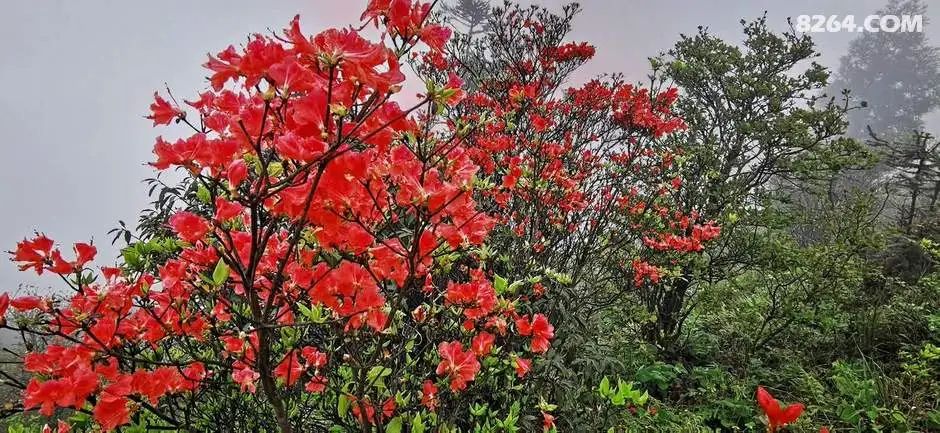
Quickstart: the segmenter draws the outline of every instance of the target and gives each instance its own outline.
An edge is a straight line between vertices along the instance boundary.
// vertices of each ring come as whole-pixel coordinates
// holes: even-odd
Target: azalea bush
[[[96,247],[82,242],[64,248],[40,233],[19,243],[11,255],[21,270],[56,276],[72,291],[68,296],[2,298],[1,313],[10,308],[20,314],[4,327],[42,339],[23,356],[23,368],[34,376],[24,385],[23,408],[51,416],[61,407],[91,414],[91,422],[107,432],[134,422],[151,429],[269,431],[410,431],[464,429],[487,422],[477,400],[499,407],[501,425],[516,423],[520,414],[544,414],[546,429],[551,428],[550,404],[518,408],[506,419],[513,393],[538,357],[550,349],[554,329],[547,317],[528,305],[536,285],[525,280],[509,289],[486,262],[485,241],[498,219],[476,201],[478,165],[464,137],[477,126],[449,123],[448,112],[466,96],[457,76],[425,83],[425,92],[412,99],[398,95],[407,82],[401,63],[435,57],[446,43],[451,31],[430,21],[431,5],[408,1],[372,1],[362,16],[363,23],[376,25],[387,36],[377,43],[348,28],[305,35],[296,17],[280,35],[254,35],[243,48],[228,47],[206,62],[211,88],[180,104],[173,96],[156,94],[149,118],[155,124],[190,128],[190,135],[174,141],[156,138],[154,169],[179,171],[186,178],[174,192],[165,228],[131,240],[118,266],[94,268]],[[501,401],[489,400],[489,390],[500,390]]]
[[[617,73],[588,79],[578,76],[581,67],[596,54],[590,43],[567,39],[580,8],[570,4],[557,13],[536,6],[524,7],[507,2],[491,11],[480,34],[458,34],[446,47],[442,56],[427,64],[421,72],[440,79],[454,71],[465,80],[469,96],[450,112],[456,124],[481,123],[468,137],[471,156],[481,167],[478,201],[497,215],[497,224],[488,243],[494,253],[490,261],[494,269],[511,282],[539,278],[538,289],[546,295],[537,300],[555,326],[556,343],[544,368],[536,368],[531,386],[560,406],[558,422],[566,429],[583,429],[602,418],[585,403],[605,370],[586,367],[615,356],[602,347],[608,335],[608,317],[636,305],[628,293],[641,287],[660,285],[672,279],[675,269],[698,256],[706,244],[720,234],[720,228],[693,208],[682,212],[677,200],[685,183],[678,173],[684,149],[662,139],[686,126],[672,110],[678,91],[659,82],[654,89],[631,84]]]

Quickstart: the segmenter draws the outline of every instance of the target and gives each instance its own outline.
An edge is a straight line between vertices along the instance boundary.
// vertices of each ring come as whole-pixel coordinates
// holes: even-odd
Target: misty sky
[[[0,162],[0,250],[7,251],[33,230],[40,230],[64,245],[93,239],[100,250],[99,262],[106,265],[117,255],[105,233],[121,219],[132,223],[148,201],[142,180],[154,173],[145,163],[152,160],[151,149],[155,135],[173,136],[165,129],[154,129],[144,117],[154,92],[168,83],[178,98],[188,98],[206,87],[202,67],[206,54],[243,41],[248,34],[281,28],[296,14],[302,14],[302,28],[309,34],[324,28],[356,23],[367,0],[197,1],[167,0],[158,2],[87,0],[4,1],[0,15],[0,81],[6,85],[0,95],[0,131],[4,132]],[[575,23],[573,39],[590,41],[597,46],[597,56],[585,68],[585,74],[622,71],[631,80],[642,80],[647,72],[646,58],[672,46],[680,33],[692,33],[702,24],[723,37],[740,40],[740,18],[755,18],[767,10],[771,25],[785,29],[787,17],[805,14],[856,14],[856,22],[881,7],[887,0],[583,0],[584,12]],[[824,65],[835,66],[854,33],[815,34]],[[17,272],[13,263],[0,259],[0,291],[15,291],[18,283],[56,284],[51,278],[39,280]],[[543,6],[557,8],[564,1],[536,1]]]

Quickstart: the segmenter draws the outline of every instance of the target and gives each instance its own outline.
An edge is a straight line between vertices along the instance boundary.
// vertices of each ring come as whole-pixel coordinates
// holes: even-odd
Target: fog
[[[60,1],[6,2],[0,15],[0,36],[6,42],[0,46],[0,80],[7,86],[0,94],[0,129],[4,134],[0,162],[0,200],[4,210],[0,219],[0,249],[9,250],[25,236],[38,229],[63,244],[92,239],[100,249],[99,260],[107,264],[117,255],[105,233],[120,220],[132,222],[147,203],[146,188],[140,181],[154,173],[149,167],[154,136],[173,134],[152,128],[144,117],[153,94],[167,83],[178,97],[189,97],[206,86],[201,66],[207,52],[215,52],[232,43],[244,41],[247,34],[281,28],[298,12],[306,32],[355,22],[366,1],[198,1],[127,2],[98,0]],[[740,41],[740,20],[757,18],[766,11],[769,23],[779,29],[787,29],[787,18],[804,14],[855,15],[858,22],[884,5],[884,0],[795,1],[717,0],[675,0],[641,1],[589,0],[582,2],[584,12],[576,21],[572,39],[590,41],[597,46],[597,56],[584,69],[585,76],[605,72],[622,72],[631,80],[643,80],[648,70],[647,57],[669,48],[682,33],[693,34],[700,25],[729,40]],[[822,64],[835,67],[856,33],[815,33]],[[19,273],[12,262],[0,261],[0,291],[15,291],[20,283],[35,284],[44,289],[56,282]],[[563,1],[535,2],[556,9]],[[925,29],[929,38],[933,28],[928,24]],[[928,120],[928,129],[939,124]]]

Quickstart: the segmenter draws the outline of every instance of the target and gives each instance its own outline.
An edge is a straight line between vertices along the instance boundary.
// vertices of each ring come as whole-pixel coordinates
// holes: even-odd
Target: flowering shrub
[[[683,121],[670,110],[679,93],[674,87],[656,91],[631,85],[618,76],[595,78],[577,87],[565,87],[579,67],[594,56],[595,48],[584,42],[564,41],[578,7],[568,6],[560,16],[536,7],[524,8],[509,4],[494,11],[486,34],[480,39],[458,39],[450,51],[451,57],[429,64],[440,69],[454,69],[469,81],[471,90],[456,112],[458,123],[483,123],[467,138],[474,144],[469,153],[481,167],[480,201],[498,210],[499,222],[494,242],[497,251],[513,251],[505,267],[515,274],[554,269],[571,275],[570,285],[578,283],[586,270],[597,271],[598,255],[641,242],[643,248],[629,248],[615,263],[631,274],[641,274],[640,284],[659,277],[658,269],[643,258],[633,262],[642,251],[701,252],[703,244],[719,234],[715,224],[701,220],[696,213],[684,214],[678,211],[672,195],[681,188],[682,180],[673,173],[682,149],[663,146],[657,139],[685,127]]]
[[[388,34],[381,42],[368,41],[353,29],[330,29],[309,37],[301,31],[298,17],[280,35],[254,35],[243,48],[229,47],[208,60],[210,88],[184,104],[157,94],[150,108],[153,125],[185,124],[193,133],[174,142],[157,137],[152,165],[158,170],[179,169],[192,193],[179,194],[164,234],[130,243],[119,266],[92,269],[96,248],[79,242],[71,256],[43,234],[20,242],[12,254],[20,269],[57,275],[73,291],[70,296],[0,298],[0,317],[9,307],[23,314],[5,328],[42,337],[43,344],[24,355],[24,368],[34,376],[25,386],[23,406],[51,416],[58,407],[87,412],[105,432],[133,422],[146,422],[149,427],[205,431],[237,420],[244,431],[373,431],[472,428],[469,402],[486,388],[517,390],[535,358],[549,350],[555,333],[547,317],[527,307],[529,282],[509,288],[482,258],[488,233],[503,219],[476,201],[480,156],[463,140],[469,126],[448,122],[448,112],[466,96],[457,77],[427,81],[427,89],[412,106],[402,107],[397,96],[406,81],[401,60],[420,62],[437,58],[451,31],[430,21],[430,4],[401,0],[372,0],[361,18]],[[552,428],[549,405],[542,405],[545,428]],[[558,58],[577,56],[581,47],[555,53]]]
[[[579,68],[594,56],[596,50],[589,43],[566,41],[577,6],[566,6],[559,15],[538,7],[522,7],[508,3],[494,10],[480,36],[457,35],[440,56],[432,55],[421,72],[440,81],[455,72],[466,82],[467,97],[449,113],[454,125],[479,125],[467,132],[468,153],[480,167],[476,200],[493,213],[497,223],[487,243],[495,254],[488,258],[492,268],[511,283],[536,279],[531,292],[536,307],[548,317],[558,338],[552,355],[577,365],[606,364],[609,360],[583,359],[585,347],[608,333],[595,329],[606,321],[602,316],[631,302],[627,294],[643,287],[669,283],[674,269],[700,252],[706,243],[720,234],[717,226],[692,210],[683,212],[677,202],[684,181],[677,174],[683,150],[661,139],[685,127],[683,121],[671,111],[679,91],[666,87],[651,89],[629,84],[619,75],[602,76],[571,87]],[[545,372],[536,367],[530,394],[543,396],[560,405],[557,420],[565,429],[585,429],[570,415],[585,409],[581,397],[599,379],[561,367]],[[598,419],[594,413],[584,417]]]

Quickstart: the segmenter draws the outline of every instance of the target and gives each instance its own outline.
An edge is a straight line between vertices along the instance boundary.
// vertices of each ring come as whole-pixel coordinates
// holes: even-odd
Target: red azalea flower
[[[151,115],[146,118],[153,120],[153,126],[162,125],[160,124],[167,125],[168,124],[183,113],[180,109],[171,105],[156,92],[154,92],[154,96],[155,102],[150,105]]]
[[[241,215],[245,208],[241,204],[229,201],[221,197],[217,197],[215,201],[216,211],[214,219],[218,222],[226,221]]]
[[[93,416],[104,431],[110,431],[130,421],[130,409],[128,405],[131,401],[126,397],[133,392],[132,384],[132,377],[127,375],[117,375],[114,382],[106,386],[98,397],[98,400],[93,410]]]
[[[283,379],[288,388],[297,382],[306,370],[306,368],[299,361],[295,350],[287,354],[274,370],[275,377]]]
[[[757,402],[767,417],[768,421],[768,433],[775,433],[777,429],[793,422],[800,416],[804,409],[804,405],[800,403],[794,403],[784,408],[780,404],[772,395],[761,386],[757,387]]]
[[[317,375],[310,380],[305,387],[305,391],[313,393],[320,393],[324,391],[326,387],[328,382],[327,378],[323,376]]]
[[[453,106],[457,104],[465,98],[465,93],[462,89],[464,85],[464,81],[459,76],[453,72],[450,72],[448,76],[448,80],[445,87],[445,91],[452,93],[443,101],[448,105]]]
[[[438,400],[437,396],[438,392],[438,388],[433,382],[429,380],[425,380],[422,387],[422,395],[421,404],[431,411],[435,411],[438,404]]]
[[[248,392],[253,394],[256,390],[256,386],[255,382],[260,376],[260,374],[256,372],[246,365],[240,362],[236,362],[233,366],[232,379],[241,386],[241,392]]]
[[[454,341],[452,342],[442,342],[439,346],[439,353],[442,360],[438,366],[436,372],[440,376],[447,375],[451,381],[450,386],[453,391],[465,390],[467,382],[474,380],[475,376],[480,369],[480,365],[471,351],[464,351],[460,341]]]
[[[57,423],[57,427],[55,433],[69,433],[71,430],[70,426],[65,422],[60,419]],[[51,433],[53,432],[51,428],[48,424],[45,424],[42,430],[42,433]]]
[[[488,355],[492,350],[494,344],[495,338],[493,335],[484,331],[474,337],[471,342],[471,347],[475,355],[482,357]]]
[[[546,290],[545,286],[540,283],[535,283],[532,288],[534,296],[538,297],[543,296]]]
[[[86,264],[94,259],[97,253],[97,249],[92,245],[84,243],[77,243],[73,245],[77,257],[75,262],[72,263],[76,269],[82,268]]]
[[[533,352],[539,353],[543,353],[548,350],[550,340],[554,338],[554,327],[549,322],[546,316],[542,314],[537,314],[533,316],[532,327],[532,338],[533,336],[531,347]]]
[[[63,259],[59,250],[53,250],[51,254],[51,259],[52,265],[46,268],[54,273],[62,275],[71,273],[74,269],[74,265],[68,262]]]
[[[304,162],[310,162],[314,161],[322,155],[327,149],[327,143],[315,137],[301,137],[291,132],[280,137],[275,144],[275,148],[282,157]]]
[[[194,243],[203,239],[210,229],[209,224],[201,217],[193,213],[186,211],[182,211],[175,214],[169,218],[169,225],[178,236],[183,240],[190,243]]]
[[[0,296],[0,326],[5,325],[5,316],[10,305],[10,299],[8,293],[2,293]]]
[[[659,282],[661,278],[661,274],[659,268],[644,261],[637,259],[632,262],[634,274],[634,285],[640,287],[647,278],[648,278],[651,283],[655,284]]]
[[[229,182],[231,188],[234,189],[238,187],[240,183],[247,178],[247,166],[243,159],[237,159],[229,164],[226,170],[226,177]]]
[[[61,381],[55,380],[48,380],[41,382],[38,379],[34,378],[29,381],[23,395],[23,401],[24,409],[29,410],[38,407],[41,414],[47,416],[52,416],[59,401],[69,401],[70,399],[66,390],[67,384]]]
[[[328,358],[326,354],[320,351],[316,348],[308,346],[302,349],[302,355],[306,362],[308,366],[317,369],[321,368],[327,364]]]
[[[542,411],[543,421],[543,432],[547,432],[555,428],[555,418],[552,414]]]
[[[397,406],[394,397],[390,397],[385,400],[382,406],[383,414],[384,419],[388,420],[391,419],[394,413]]]
[[[531,369],[531,360],[524,358],[518,358],[518,357],[514,359],[514,364],[517,376],[520,378],[524,377]]]
[[[186,367],[183,371],[182,375],[185,380],[183,387],[183,389],[194,390],[207,375],[207,372],[204,364],[200,362],[194,362]]]
[[[516,319],[517,330],[521,336],[532,336],[531,346],[531,350],[536,353],[543,353],[547,351],[550,344],[550,340],[554,338],[554,328],[549,322],[546,316],[542,314],[535,314],[531,321],[525,316],[521,316]]]
[[[451,29],[438,25],[428,25],[421,29],[420,36],[421,41],[428,45],[432,50],[437,51],[442,50],[447,42],[450,38],[452,33]]]
[[[295,92],[306,91],[316,88],[320,83],[323,78],[318,76],[308,68],[302,65],[295,58],[288,58],[283,61],[271,66],[268,72],[269,77],[282,89]]]
[[[11,306],[16,310],[21,311],[40,310],[44,310],[46,306],[46,302],[42,298],[34,296],[23,296],[11,300],[9,304]]]
[[[353,417],[368,425],[375,423],[375,417],[376,409],[367,396],[361,401],[350,395],[350,404],[352,408]],[[382,408],[382,420],[390,420],[396,408],[395,398],[390,397],[384,401]]]
[[[152,372],[144,370],[139,370],[132,375],[132,380],[131,385],[135,393],[147,398],[151,404],[156,404],[161,397],[167,393],[181,388],[183,378],[175,367],[164,367],[156,369]]]
[[[450,282],[445,293],[445,299],[448,304],[455,304],[465,307],[464,311],[464,315],[467,319],[474,320],[482,318],[491,313],[496,306],[496,294],[490,282],[484,278],[482,272],[475,269],[472,273],[472,281],[467,283],[456,283]]]
[[[130,411],[128,407],[129,400],[125,397],[113,397],[111,398],[101,398],[95,406],[93,412],[94,419],[101,426],[104,431],[111,431],[121,425],[128,423],[130,420]]]
[[[427,316],[427,308],[422,305],[416,307],[412,312],[412,318],[418,323],[422,323],[426,320]]]
[[[19,262],[19,270],[24,271],[32,268],[37,274],[41,275],[47,262],[51,260],[54,241],[42,235],[38,235],[29,241],[25,239],[17,244],[16,250],[10,253],[13,255],[12,261]]]

